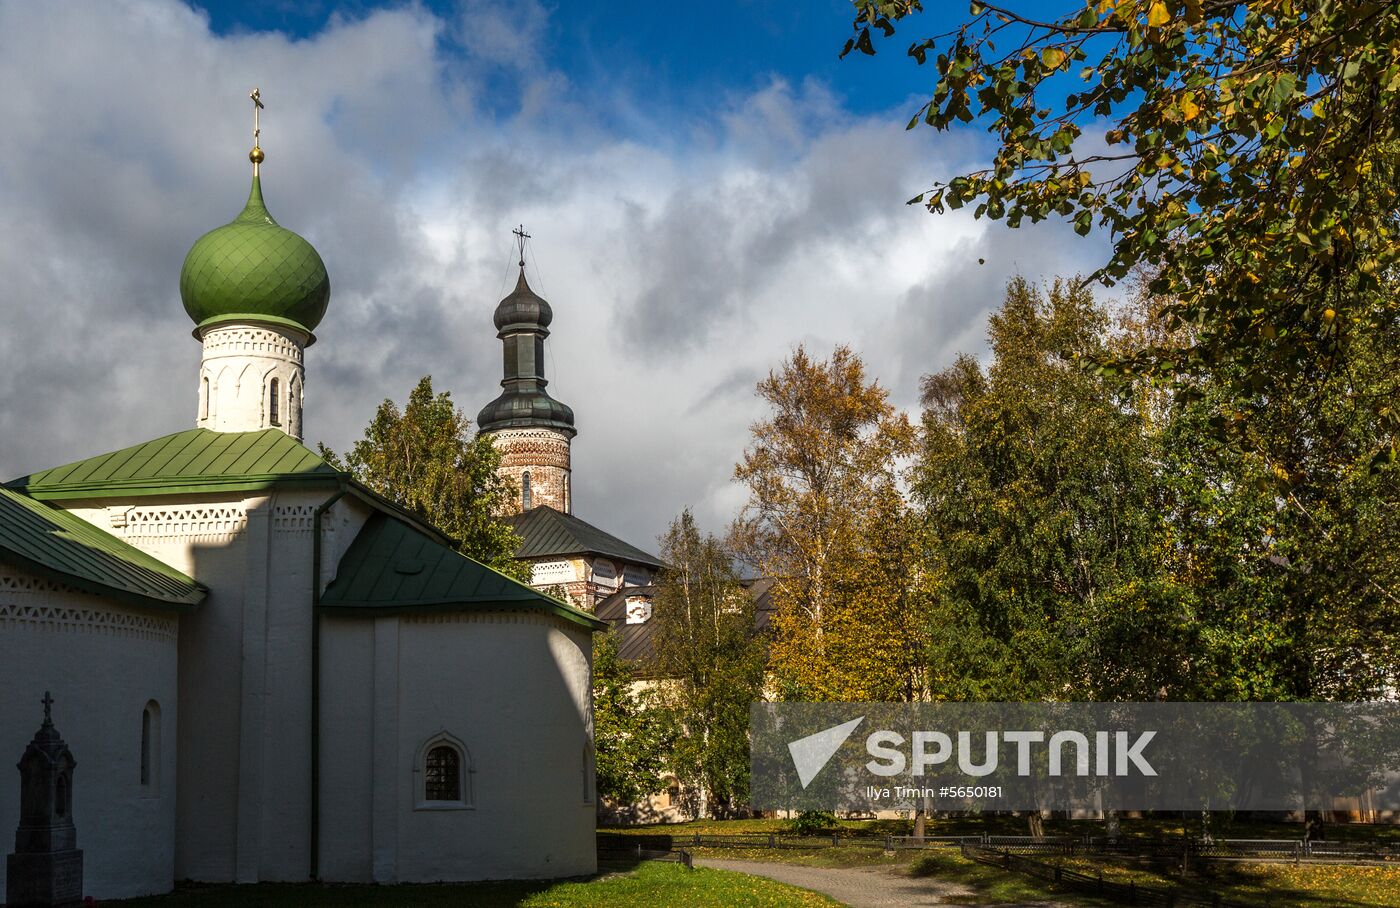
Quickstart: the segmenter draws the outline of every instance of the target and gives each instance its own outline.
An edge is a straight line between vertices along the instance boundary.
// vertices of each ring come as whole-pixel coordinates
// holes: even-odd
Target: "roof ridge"
[[[187,486],[198,488],[215,485],[232,490],[258,489],[283,480],[332,480],[347,476],[306,445],[276,428],[226,434],[203,428],[192,428],[18,477],[4,484],[38,499],[109,497],[106,493],[136,494],[169,494]]]

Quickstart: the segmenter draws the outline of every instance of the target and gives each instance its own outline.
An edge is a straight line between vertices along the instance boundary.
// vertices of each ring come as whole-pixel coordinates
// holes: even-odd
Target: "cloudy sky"
[[[3,479],[193,426],[199,349],[177,295],[180,263],[195,238],[238,213],[247,194],[251,86],[263,91],[264,192],[274,217],[315,244],[332,276],[332,305],[307,356],[306,441],[346,449],[384,397],[400,398],[426,372],[471,415],[498,393],[501,357],[490,314],[513,281],[513,226],[522,222],[533,236],[528,277],[556,311],[548,365],[551,392],[576,410],[575,513],[647,548],[684,506],[718,532],[744,500],[729,476],[762,409],[753,384],[801,343],[816,354],[849,343],[901,407],[914,408],[919,376],[985,348],[985,320],[1012,274],[1039,279],[1089,270],[1105,252],[1101,238],[1080,239],[1061,224],[1016,231],[904,205],[930,182],[985,161],[990,149],[980,132],[904,131],[928,76],[902,55],[903,35],[875,58],[835,58],[851,21],[845,0],[695,2],[683,13],[653,2],[270,3],[186,4],[178,0],[0,1],[0,471]],[[931,4],[918,30],[932,32],[962,4]]]

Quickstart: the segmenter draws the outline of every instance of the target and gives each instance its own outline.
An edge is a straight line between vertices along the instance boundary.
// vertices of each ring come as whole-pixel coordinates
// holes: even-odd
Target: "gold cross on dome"
[[[249,154],[249,158],[253,165],[254,176],[258,176],[260,163],[264,160],[265,156],[259,145],[260,129],[259,111],[265,107],[260,96],[260,89],[256,87],[248,94],[253,103],[254,123],[254,145]]]
[[[255,146],[258,145],[258,140],[260,135],[259,116],[259,111],[265,107],[260,98],[260,89],[256,87],[251,91],[249,96],[253,103],[254,107],[254,132]]]

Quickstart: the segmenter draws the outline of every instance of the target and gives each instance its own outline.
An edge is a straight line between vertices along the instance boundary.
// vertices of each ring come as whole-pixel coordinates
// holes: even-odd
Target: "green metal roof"
[[[189,608],[203,601],[206,589],[192,579],[78,517],[10,490],[0,488],[0,561],[14,563],[43,576],[92,593],[147,606]]]
[[[506,519],[523,541],[516,552],[516,558],[531,559],[587,554],[596,554],[616,558],[623,561],[659,568],[663,565],[656,557],[572,515],[563,513],[546,505],[541,505]]]
[[[222,433],[204,429],[192,429],[13,480],[7,485],[40,500],[63,500],[218,490],[257,490],[291,482],[337,482],[347,477],[305,446],[278,429],[239,433]]]
[[[382,511],[371,516],[339,563],[337,575],[320,599],[322,609],[371,615],[404,611],[503,610],[535,610],[553,614],[594,631],[607,625],[587,613],[564,604],[459,553]]]
[[[268,213],[261,193],[260,178],[255,174],[245,209],[231,222],[201,236],[189,250],[180,274],[180,291],[185,310],[200,328],[221,322],[261,319],[295,326],[310,334],[327,310],[330,292],[328,275],[320,256],[307,240],[277,224]]]

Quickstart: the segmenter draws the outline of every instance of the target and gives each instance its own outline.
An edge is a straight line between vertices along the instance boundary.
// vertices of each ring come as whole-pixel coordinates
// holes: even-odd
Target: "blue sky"
[[[927,78],[903,53],[911,36],[939,31],[963,15],[963,6],[936,4],[873,57],[836,58],[851,25],[848,6],[835,0],[687,4],[453,0],[424,5],[213,3],[196,9],[181,0],[0,0],[0,161],[0,279],[5,283],[0,340],[0,476],[15,476],[186,428],[194,422],[199,353],[177,293],[179,266],[196,237],[236,215],[248,191],[249,89],[259,85],[264,99],[262,187],[274,217],[315,244],[331,273],[331,306],[307,355],[306,438],[345,451],[384,398],[402,399],[425,372],[471,416],[498,393],[501,355],[490,314],[514,280],[512,227],[523,222],[533,235],[528,277],[555,309],[547,366],[551,392],[577,413],[574,492],[578,514],[647,548],[685,506],[709,529],[721,532],[745,501],[731,473],[763,408],[753,386],[800,344],[817,357],[844,343],[861,355],[894,403],[916,419],[919,377],[986,349],[986,321],[1012,275],[1039,281],[1092,270],[1106,246],[1054,222],[1012,231],[956,211],[938,217],[904,203],[934,181],[985,163],[991,146],[977,129],[905,131]]]
[[[562,2],[549,4],[545,43],[552,63],[583,91],[623,79],[657,106],[676,110],[713,107],[719,94],[757,89],[776,76],[796,82],[813,77],[833,89],[849,112],[862,113],[883,110],[903,102],[925,82],[925,76],[904,53],[907,43],[900,34],[872,58],[858,53],[839,61],[838,53],[851,30],[852,5],[844,0],[803,0],[797,3],[772,0],[730,0],[723,2],[658,3],[653,0],[614,0],[610,2]],[[302,39],[321,31],[333,17],[362,18],[378,8],[402,7],[401,3],[340,2],[232,2],[213,0],[194,4],[209,13],[211,26],[217,34],[272,30]],[[951,25],[965,9],[961,4],[930,3],[918,26]],[[422,5],[440,15],[450,15],[455,4],[438,0]]]

